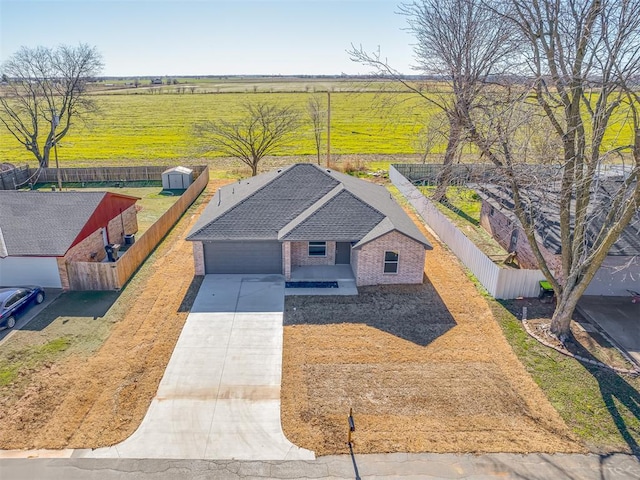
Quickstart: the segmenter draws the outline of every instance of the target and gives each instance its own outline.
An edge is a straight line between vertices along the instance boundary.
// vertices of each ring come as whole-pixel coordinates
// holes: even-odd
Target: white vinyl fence
[[[406,178],[394,167],[394,166],[390,166],[389,177],[392,182],[413,206],[425,222],[454,253],[467,268],[471,271],[490,294],[496,299],[511,299],[519,297],[536,297],[539,292],[539,281],[544,279],[542,272],[538,270],[503,268],[496,264],[490,259],[470,240],[427,198]]]

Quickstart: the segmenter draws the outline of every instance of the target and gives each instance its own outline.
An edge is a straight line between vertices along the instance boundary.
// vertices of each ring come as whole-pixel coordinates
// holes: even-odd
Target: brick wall
[[[94,232],[69,250],[64,257],[59,257],[57,260],[62,286],[62,288],[66,290],[70,288],[70,284],[68,276],[67,263],[75,261],[84,262],[101,262],[106,256],[103,239],[102,228]]]
[[[193,254],[195,269],[195,275],[205,275],[205,267],[204,252],[203,243],[198,241],[193,242]]]
[[[64,290],[69,290],[70,286],[66,262],[64,257],[57,257],[56,261],[57,261],[59,273],[61,281],[61,288]]]
[[[394,231],[366,244],[362,247],[354,251],[355,255],[351,254],[358,286],[381,284],[420,284],[423,280],[425,253],[424,246],[402,234]],[[383,273],[385,251],[395,251],[399,252],[398,274]]]
[[[291,245],[291,266],[325,265],[335,265],[335,256],[336,242],[328,241],[326,243],[326,257],[309,257],[308,252],[308,242],[289,242]]]
[[[136,205],[132,205],[120,214],[110,220],[107,227],[108,231],[109,243],[117,243],[124,244],[124,234],[132,234],[138,232]]]
[[[102,228],[94,232],[72,248],[65,254],[64,259],[67,261],[80,261],[84,262],[95,261],[101,261],[105,258],[106,254],[103,241]]]
[[[357,249],[353,249],[352,247],[351,252],[351,268],[355,279],[356,278],[357,279],[358,266],[359,262],[359,250]]]
[[[286,242],[286,241],[282,243],[282,270],[286,280],[291,280],[291,242]]]

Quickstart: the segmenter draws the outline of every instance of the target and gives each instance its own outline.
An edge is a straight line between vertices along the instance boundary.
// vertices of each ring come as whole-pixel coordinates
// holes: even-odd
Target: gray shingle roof
[[[281,231],[279,236],[281,240],[296,241],[310,241],[314,240],[323,241],[328,240],[346,242],[359,241],[379,223],[384,219],[384,215],[343,188],[338,192],[334,193],[326,202],[316,208],[312,207],[306,216],[301,214],[294,225],[288,226],[285,231]]]
[[[561,253],[559,210],[560,199],[557,186],[550,184],[545,191],[537,189],[527,189],[520,192],[534,206],[536,233],[538,239],[548,251],[557,254]],[[595,202],[591,206],[589,217],[589,226],[586,233],[588,243],[593,240],[604,223],[604,219],[610,208],[608,204],[610,198],[618,187],[612,179],[600,183]],[[475,185],[474,188],[482,199],[505,214],[515,224],[521,224],[513,212],[514,205],[512,195],[506,188],[495,185]],[[609,251],[608,255],[619,256],[631,256],[640,255],[640,212],[637,212],[629,225],[624,229],[619,238]]]
[[[338,182],[310,164],[297,164],[282,170],[244,180],[238,184],[229,185],[219,190],[188,237],[189,240],[235,239],[256,240],[277,239],[278,231],[339,184]]]
[[[0,251],[10,256],[63,256],[67,251],[106,194],[105,192],[76,192],[0,191],[0,243],[5,245]]]
[[[356,247],[392,230],[397,230],[429,248],[430,244],[411,220],[384,187],[311,164],[297,164],[224,187],[216,194],[188,236],[187,240],[203,241],[212,240],[328,240],[358,242]],[[383,223],[385,228],[378,228]]]

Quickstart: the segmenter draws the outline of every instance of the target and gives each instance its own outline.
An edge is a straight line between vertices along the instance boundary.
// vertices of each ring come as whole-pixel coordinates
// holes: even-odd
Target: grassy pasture
[[[89,119],[87,124],[77,123],[61,142],[58,151],[61,166],[122,165],[131,163],[160,164],[217,157],[217,153],[203,153],[192,133],[192,124],[203,121],[219,119],[232,120],[238,116],[242,103],[257,100],[296,105],[302,116],[303,123],[291,140],[278,154],[284,156],[315,155],[315,149],[311,124],[306,113],[307,101],[314,91],[331,89],[331,148],[334,155],[372,154],[381,155],[408,155],[417,153],[417,134],[437,110],[415,94],[386,91],[382,93],[370,91],[374,84],[365,82],[303,79],[287,81],[268,79],[261,81],[238,79],[232,80],[214,79],[197,80],[198,91],[214,92],[217,88],[219,93],[175,93],[175,89],[185,84],[162,86],[163,93],[149,94],[147,87],[136,89],[119,89],[95,95],[101,113]],[[12,138],[4,128],[0,128],[0,162],[21,163],[34,163],[34,157]],[[622,117],[619,122],[613,122],[606,136],[604,147],[628,143],[631,134]],[[435,154],[442,153],[445,146],[443,142],[431,151]],[[388,88],[389,84],[377,83],[379,88]],[[317,93],[325,102],[327,93]]]
[[[202,154],[191,133],[193,123],[220,118],[231,120],[239,115],[239,108],[245,101],[262,100],[293,104],[304,114],[309,93],[263,94],[259,93],[209,94],[186,94],[138,95],[101,95],[97,99],[102,114],[92,118],[89,124],[76,126],[60,143],[59,154],[61,166],[79,166],[93,163],[97,160],[104,164],[112,164],[124,159],[153,164],[155,160],[211,157],[216,154]],[[340,93],[332,93],[332,152],[336,154],[374,153],[379,154],[413,153],[416,134],[431,111],[422,101],[408,94],[383,94],[382,98],[374,93]],[[295,136],[280,153],[284,155],[311,155],[315,153],[311,123],[305,120]],[[0,133],[0,160],[14,163],[33,162],[33,157],[3,130]],[[380,101],[393,100],[394,106],[378,106]]]

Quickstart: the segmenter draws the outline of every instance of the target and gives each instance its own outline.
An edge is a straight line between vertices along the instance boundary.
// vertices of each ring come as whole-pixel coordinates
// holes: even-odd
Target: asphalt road
[[[601,456],[596,455],[496,454],[481,455],[461,454],[392,454],[328,456],[306,461],[173,460],[153,459],[100,459],[78,458],[54,459],[0,459],[0,479],[5,480],[93,480],[176,480],[302,479],[374,479],[378,480],[391,479],[424,480],[437,479],[482,480],[494,479],[559,480],[640,480],[640,464],[636,457],[618,454]]]

